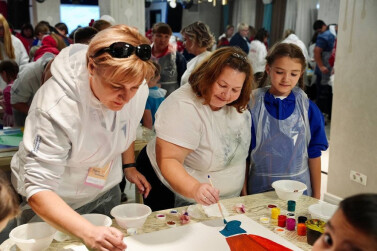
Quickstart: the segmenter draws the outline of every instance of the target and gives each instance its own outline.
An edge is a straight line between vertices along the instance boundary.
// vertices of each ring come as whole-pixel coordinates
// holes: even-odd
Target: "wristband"
[[[136,167],[136,163],[129,163],[127,164],[123,164],[122,167],[123,169],[127,168]]]

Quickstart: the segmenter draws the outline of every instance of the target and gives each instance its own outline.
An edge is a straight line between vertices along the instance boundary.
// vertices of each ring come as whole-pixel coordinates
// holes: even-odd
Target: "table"
[[[238,214],[233,209],[234,205],[238,203],[242,203],[246,206],[246,211],[245,215],[258,222],[261,216],[269,216],[269,210],[266,205],[273,204],[279,207],[283,210],[287,210],[287,202],[279,199],[274,191],[264,193],[222,200],[220,201],[227,209],[230,215],[234,215]],[[163,210],[154,212],[149,216],[141,229],[139,229],[137,234],[141,234],[146,233],[163,230],[168,228],[165,221],[162,221],[156,218],[156,214],[166,214],[167,216],[166,221],[170,220],[174,220],[180,225],[175,216],[169,215],[170,209],[168,210]],[[303,215],[309,218],[309,214],[307,208],[311,205],[317,203],[317,199],[303,195],[296,203],[296,209],[295,213],[296,217]],[[286,231],[283,237],[285,238],[303,250],[310,250],[313,248],[306,241],[306,236],[298,236],[296,231]],[[58,243],[54,240],[47,251],[65,250],[69,248],[69,246],[82,245],[78,240],[70,240]],[[4,243],[0,245],[0,250],[9,251],[13,250],[14,245],[11,240],[7,239]],[[119,227],[113,219],[113,226],[121,230],[125,236],[128,236],[126,230]],[[271,220],[269,224],[262,224],[269,229],[272,230],[276,227]],[[215,219],[214,217],[198,220],[191,218],[191,223]],[[174,208],[180,212],[188,207]]]

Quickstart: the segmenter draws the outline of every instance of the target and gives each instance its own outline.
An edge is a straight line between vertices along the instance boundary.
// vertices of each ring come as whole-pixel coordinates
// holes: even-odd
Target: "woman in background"
[[[254,78],[257,83],[258,83],[262,76],[265,69],[267,52],[267,49],[265,44],[267,43],[268,33],[264,28],[260,28],[262,29],[259,29],[255,36],[253,41],[250,44],[250,50],[248,54],[248,58],[250,61],[252,65],[254,72]]]
[[[29,62],[29,58],[25,48],[21,41],[19,39],[12,35],[7,21],[1,13],[0,16],[0,61],[8,59],[14,60],[21,69],[23,65],[27,64]],[[1,82],[0,86],[2,90],[5,86],[5,83],[1,80],[2,84]]]
[[[191,24],[182,29],[181,33],[184,38],[185,43],[185,47],[187,51],[196,56],[187,63],[187,68],[182,76],[180,85],[182,86],[188,82],[189,77],[191,73],[194,69],[204,58],[210,54],[208,50],[212,48],[212,46],[215,42],[213,34],[210,32],[209,27],[205,24],[199,21]]]

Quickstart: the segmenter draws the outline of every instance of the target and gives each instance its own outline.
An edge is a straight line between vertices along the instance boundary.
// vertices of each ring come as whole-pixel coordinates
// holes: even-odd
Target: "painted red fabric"
[[[260,236],[248,234],[240,234],[242,235],[237,235],[226,238],[226,240],[229,246],[231,251],[246,251],[250,250],[257,251],[288,251],[292,249],[290,249],[285,247],[275,242]]]

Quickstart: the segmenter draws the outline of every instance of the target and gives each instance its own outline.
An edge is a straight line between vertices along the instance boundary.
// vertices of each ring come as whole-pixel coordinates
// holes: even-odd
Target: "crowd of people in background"
[[[111,17],[91,21],[87,27],[79,27],[70,33],[65,23],[57,23],[54,27],[44,20],[34,26],[27,24],[23,25],[19,33],[12,29],[5,18],[0,13],[0,85],[2,92],[0,103],[4,109],[3,126],[25,127],[24,139],[12,163],[16,191],[24,196],[22,206],[30,204],[35,213],[26,215],[22,209],[23,222],[40,217],[79,237],[90,247],[99,248],[103,244],[94,242],[92,237],[76,231],[78,223],[88,224],[75,214],[97,210],[92,203],[103,203],[105,195],[111,198],[111,204],[100,208],[104,214],[109,214],[109,207],[121,202],[124,183],[118,186],[122,176],[136,185],[144,197],[144,202],[155,211],[195,203],[206,205],[215,204],[219,199],[264,192],[272,190],[271,184],[277,179],[292,179],[307,184],[306,194],[319,199],[321,183],[321,152],[329,148],[324,126],[331,118],[332,89],[330,76],[334,73],[336,34],[321,19],[312,24],[315,32],[310,45],[305,45],[292,30],[287,30],[280,41],[273,45],[269,45],[269,33],[265,28],[256,29],[248,24],[228,25],[217,40],[206,23],[197,21],[181,29],[182,41],[174,37],[171,27],[165,23],[155,23],[144,37],[134,29],[124,25],[116,25]],[[76,198],[68,192],[75,186],[81,186],[70,171],[80,169],[79,175],[84,177],[93,164],[103,167],[116,166],[110,170],[111,182],[104,180],[100,191],[87,188],[84,198]],[[133,141],[138,123],[156,132],[156,136],[141,152],[136,161],[133,153]],[[0,215],[6,222],[18,214],[12,189],[5,190],[0,187],[1,197],[10,201],[5,213]],[[57,214],[73,219],[65,222],[48,212],[49,206],[45,204],[47,196],[66,210]],[[107,161],[90,155],[100,143],[93,136],[99,134],[107,143],[107,151],[101,150],[97,154]],[[346,199],[333,219],[345,216],[353,218]],[[125,111],[129,124],[125,125],[113,114],[118,111]],[[89,230],[106,235],[111,233],[88,225]],[[48,138],[48,143],[35,138],[35,131]],[[316,94],[304,92],[313,83],[316,87]],[[63,127],[75,128],[85,122],[76,132],[66,132]],[[109,242],[122,249],[120,237]],[[208,173],[216,183],[216,188],[207,183]],[[310,67],[315,73],[309,82],[307,74]],[[74,119],[67,119],[64,114],[71,111]],[[57,187],[57,176],[63,180],[62,186]],[[48,96],[49,104],[43,103],[44,95]],[[112,228],[112,234],[123,235]],[[78,100],[82,103],[77,107],[73,104]],[[8,231],[17,224],[13,221]],[[43,85],[47,81],[55,84]],[[119,136],[124,142],[117,141]]]

